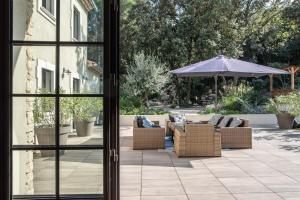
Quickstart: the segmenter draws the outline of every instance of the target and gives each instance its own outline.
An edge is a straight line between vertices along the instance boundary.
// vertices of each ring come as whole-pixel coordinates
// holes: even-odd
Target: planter
[[[34,130],[36,137],[37,135],[37,140],[39,145],[55,145],[55,128],[49,128],[35,127]],[[71,125],[65,125],[60,128],[59,139],[60,141],[60,145],[66,145],[67,143],[68,135],[72,130],[72,129]],[[41,152],[41,156],[44,157],[51,157],[55,156],[55,151],[53,150],[42,150]],[[65,152],[63,151],[59,152],[62,154]]]
[[[92,133],[94,125],[96,118],[92,118],[89,120],[75,120],[74,123],[78,138],[79,137],[83,137],[90,136]]]
[[[294,117],[291,115],[287,113],[281,113],[276,115],[278,123],[280,129],[292,129],[293,126],[293,122],[295,117]]]

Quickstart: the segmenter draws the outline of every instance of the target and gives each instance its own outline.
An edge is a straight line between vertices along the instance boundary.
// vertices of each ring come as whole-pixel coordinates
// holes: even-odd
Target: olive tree
[[[149,95],[154,94],[162,94],[164,86],[168,82],[169,78],[169,74],[168,74],[166,66],[159,61],[157,57],[147,56],[143,52],[135,55],[134,57],[134,61],[131,65],[127,66],[127,73],[124,78],[124,82],[123,87],[124,91],[129,95],[135,96],[139,97],[141,101],[144,105],[148,106]]]

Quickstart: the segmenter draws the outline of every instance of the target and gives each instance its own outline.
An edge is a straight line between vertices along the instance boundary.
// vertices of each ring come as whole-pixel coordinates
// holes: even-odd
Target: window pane
[[[40,41],[56,41],[56,18],[54,10],[54,0],[39,0],[35,1],[37,3],[32,3],[32,0],[13,0],[13,40]],[[51,10],[51,1],[53,5]]]
[[[78,10],[74,7],[73,16],[74,14],[73,21],[73,37],[78,40],[80,40],[80,14]]]
[[[14,151],[13,154],[13,167],[12,165],[13,171],[13,195],[51,195],[55,194],[55,157],[51,157],[43,156],[41,155],[45,154],[44,151],[40,151]],[[50,153],[54,154],[54,151]]]
[[[61,92],[68,94],[72,94],[73,92],[72,82],[73,78],[79,79],[80,85],[80,90],[76,93],[87,94],[102,94],[103,88],[103,50],[101,47],[87,46],[79,46],[75,47],[60,47],[60,84]]]
[[[103,152],[99,150],[69,150],[64,153],[66,154],[60,156],[60,192],[63,196],[63,194],[103,194]]]
[[[80,80],[79,79],[73,78],[73,93],[75,94],[80,93]]]
[[[56,69],[55,65],[56,61],[55,60],[55,47],[31,46],[14,46],[13,49],[13,92],[16,93],[31,94],[48,93],[51,91],[43,89],[43,70],[46,70],[51,73],[51,78],[48,74],[48,84],[52,84],[51,85],[52,92],[55,92],[55,73]]]
[[[79,31],[78,35],[80,35],[80,41],[91,41],[96,42],[94,41],[103,42],[103,0],[85,1],[82,3],[79,1],[62,0],[60,2],[61,12],[60,17],[61,15],[60,32],[60,39],[63,41],[74,41],[78,40],[74,35],[75,31]],[[80,12],[80,17],[74,17],[75,12],[73,11],[76,9],[79,15]],[[77,24],[81,25],[77,28],[73,26],[79,25]],[[70,5],[71,5],[74,9],[70,9]],[[78,22],[74,22],[74,20],[78,20]]]
[[[67,142],[63,143],[62,139],[60,145],[103,145],[103,99],[96,97],[64,97],[60,99],[60,118],[61,122],[60,124],[66,127],[73,126],[72,132],[68,134]]]
[[[14,97],[13,100],[13,145],[55,145],[55,98],[51,97]],[[60,136],[61,139],[63,136]]]

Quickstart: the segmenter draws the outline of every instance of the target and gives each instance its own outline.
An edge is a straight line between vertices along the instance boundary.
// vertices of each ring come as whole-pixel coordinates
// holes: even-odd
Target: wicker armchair
[[[133,122],[133,149],[136,150],[158,149],[164,149],[165,147],[165,128],[139,128],[135,119]],[[158,125],[159,125],[159,122],[153,122]]]
[[[222,128],[220,129],[221,137],[222,148],[236,148],[240,149],[245,148],[252,148],[252,129],[253,128],[249,127],[249,121],[247,120],[243,120],[243,126],[241,127],[228,127]]]
[[[176,155],[179,157],[190,156],[190,157],[195,156],[221,156],[221,137],[220,133],[215,132],[213,126],[209,124],[185,124],[185,130],[178,128],[175,129],[175,136],[174,143]]]

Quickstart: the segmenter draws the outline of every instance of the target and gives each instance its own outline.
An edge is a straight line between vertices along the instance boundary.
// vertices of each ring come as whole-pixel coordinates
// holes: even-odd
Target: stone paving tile
[[[185,195],[177,195],[175,196],[143,196],[142,195],[141,200],[188,200],[187,196]]]
[[[230,194],[202,194],[200,195],[188,195],[189,199],[190,200],[235,200],[235,198]]]
[[[211,167],[213,166],[208,165],[209,170],[217,177],[219,178],[228,177],[248,177],[249,175],[247,174],[242,170],[238,167],[232,164],[224,164],[226,165],[215,166]]]
[[[124,197],[123,198],[121,195],[120,200],[141,200],[141,197],[140,196],[136,196]]]
[[[229,193],[227,189],[223,186],[202,186],[194,185],[192,186],[184,186],[184,188],[186,192],[188,195],[201,194],[224,194]]]
[[[259,193],[263,192],[267,193],[272,191],[270,190],[253,178],[251,177],[245,177],[241,178],[218,178],[231,193]]]
[[[180,180],[178,179],[171,180],[155,179],[147,179],[142,181],[142,187],[148,188],[155,187],[180,187],[182,186]]]
[[[200,178],[208,176],[213,177],[213,173],[212,175],[211,172],[206,168],[187,168],[177,167],[175,168],[180,178],[188,179],[191,178],[198,178],[196,177]]]
[[[273,193],[248,193],[244,194],[233,194],[236,199],[239,200],[280,200],[281,198],[277,194]]]
[[[120,196],[125,197],[131,196],[129,197],[135,196],[133,197],[137,196],[140,196],[141,194],[141,185],[133,186],[125,185],[121,185],[120,188]]]
[[[268,185],[269,188],[273,191],[278,193],[279,192],[300,192],[300,184],[283,184],[279,185]]]
[[[216,178],[214,177],[202,177],[204,178],[196,179],[181,179],[182,185],[186,188],[192,187],[196,185],[197,186],[222,186],[221,182]]]
[[[286,185],[293,184],[297,184],[298,182],[287,176],[281,175],[283,176],[271,177],[256,177],[256,179],[260,181],[262,183],[267,186],[270,185],[283,185],[288,184]]]
[[[284,199],[287,200],[300,200],[300,192],[283,192],[279,193],[276,193]]]
[[[179,195],[185,195],[185,192],[182,186],[180,185],[173,186],[169,186],[159,185],[161,186],[144,187],[142,187],[142,196],[162,196]]]

